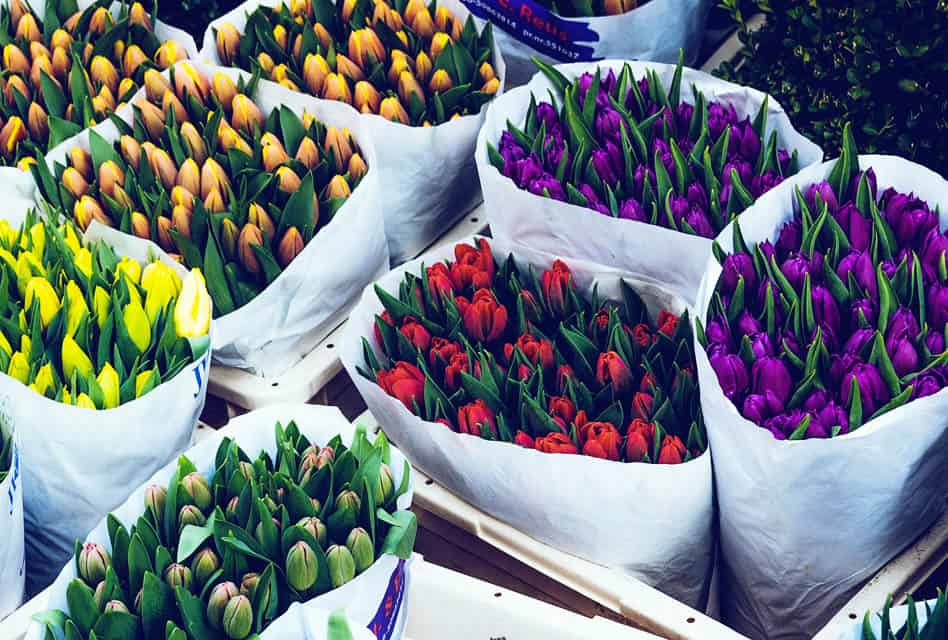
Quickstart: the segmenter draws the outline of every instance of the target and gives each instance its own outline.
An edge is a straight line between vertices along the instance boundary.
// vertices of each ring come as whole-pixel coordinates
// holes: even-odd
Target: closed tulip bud
[[[343,171],[347,165],[353,153],[351,142],[351,135],[347,128],[328,127],[326,131],[324,142],[324,151],[327,155],[332,153],[337,171]]]
[[[22,0],[10,0],[8,7],[12,24],[18,24],[21,18],[29,13],[29,10]]]
[[[91,154],[81,147],[76,146],[69,151],[70,165],[78,171],[87,181],[92,179],[94,175]]]
[[[65,81],[71,67],[72,60],[68,53],[67,49],[60,47],[56,47],[53,51],[51,57],[51,62],[54,78],[60,83]]]
[[[43,328],[47,327],[55,314],[59,311],[61,304],[58,296],[52,286],[45,278],[39,277],[31,277],[27,282],[25,289],[25,308],[30,309],[33,305],[34,301],[38,301],[41,320]]]
[[[432,37],[430,48],[430,56],[432,60],[436,59],[443,50],[447,46],[451,43],[451,38],[447,33],[439,32]]]
[[[337,495],[335,501],[335,509],[338,511],[351,511],[357,515],[361,507],[361,500],[358,494],[350,490],[344,490]]]
[[[206,523],[206,519],[202,512],[194,505],[185,505],[179,510],[178,521],[179,533],[187,526],[204,526]]]
[[[67,167],[62,174],[61,181],[66,190],[75,198],[79,199],[88,192],[89,184],[83,177],[78,170],[73,167]]]
[[[40,39],[42,35],[41,31],[35,17],[29,13],[25,13],[20,19],[17,24],[15,38],[30,41],[36,41]]]
[[[101,55],[97,55],[93,57],[89,71],[92,80],[108,87],[113,93],[117,90],[119,79],[119,74],[115,67],[109,59]]]
[[[419,82],[423,83],[427,81],[431,74],[433,66],[432,60],[424,51],[420,51],[417,55],[415,61],[415,74]]]
[[[14,107],[18,104],[14,94],[17,93],[26,100],[31,100],[32,92],[23,77],[16,75],[9,76],[4,87],[4,95],[9,106]]]
[[[170,82],[167,78],[158,71],[154,69],[147,69],[144,74],[144,86],[146,91],[146,95],[149,101],[154,102],[159,102],[167,91],[172,89]]]
[[[138,349],[140,353],[145,353],[148,349],[151,343],[151,328],[148,317],[140,302],[133,300],[124,307],[123,312],[123,318],[126,329],[132,341]]]
[[[285,233],[278,246],[277,257],[281,266],[285,268],[301,253],[304,247],[303,239],[296,227],[290,227]]]
[[[3,127],[0,131],[0,151],[6,157],[12,159],[15,155],[18,144],[27,138],[27,131],[22,119],[18,116],[12,116]]]
[[[282,191],[289,194],[293,193],[300,188],[301,180],[297,174],[293,170],[286,166],[283,166],[278,168],[275,174],[278,180],[278,188]]]
[[[345,78],[352,83],[365,79],[365,75],[361,68],[352,60],[346,56],[341,54],[336,54],[336,67],[337,75]]]
[[[127,135],[123,135],[120,139],[120,150],[123,158],[134,171],[138,170],[141,154],[141,146],[134,137]],[[65,172],[62,177],[65,178]]]
[[[205,278],[199,269],[193,268],[182,281],[180,294],[175,304],[174,317],[176,336],[181,337],[198,337],[207,335],[210,327],[212,312],[212,302],[206,286]]]
[[[320,547],[324,548],[328,538],[328,528],[316,517],[303,517],[296,525],[306,530],[319,543]]]
[[[3,65],[6,70],[15,74],[28,74],[30,71],[30,63],[23,51],[15,44],[9,43],[3,47]]]
[[[108,88],[103,86],[101,91],[106,92],[106,95],[98,95],[92,98],[92,103],[93,111],[97,118],[103,119],[112,111],[114,111],[115,105],[114,99],[108,92]],[[90,126],[95,123],[91,119],[90,121]]]
[[[208,600],[206,611],[208,620],[212,627],[219,630],[223,629],[223,618],[225,609],[228,602],[232,599],[240,595],[237,585],[228,581],[216,585],[211,591]]]
[[[342,5],[341,14],[343,22],[348,23],[357,4],[357,0],[344,0]]]
[[[115,161],[111,160],[107,160],[100,165],[98,175],[99,188],[101,192],[113,198],[115,197],[115,190],[116,186],[124,185],[125,175],[123,171]]]
[[[387,74],[387,79],[390,84],[397,85],[401,73],[405,71],[412,71],[411,63],[408,57],[398,50],[393,50],[392,55],[392,61]]]
[[[163,69],[166,69],[176,62],[187,59],[187,54],[183,47],[175,41],[170,40],[163,43],[157,50],[154,56],[154,62]]]
[[[499,88],[499,79],[496,77],[486,82],[480,89],[483,93],[492,94],[490,95],[496,94]]]
[[[228,260],[232,260],[236,257],[237,243],[237,239],[240,232],[235,223],[229,218],[224,218],[221,224],[221,242],[223,251]]]
[[[79,576],[89,585],[96,585],[105,578],[107,570],[111,564],[111,559],[109,553],[99,544],[90,542],[86,542],[80,551],[78,561],[78,566]]]
[[[152,140],[160,140],[164,131],[164,116],[162,110],[147,100],[137,99],[133,104],[138,108],[142,123],[148,132],[149,136]]]
[[[103,608],[103,614],[106,614],[116,612],[128,614],[129,610],[123,602],[119,600],[111,600],[105,604]]]
[[[258,63],[266,74],[270,73],[275,65],[275,63],[270,55],[265,52],[261,52],[257,57]]]
[[[175,563],[167,567],[164,573],[164,579],[167,585],[173,590],[180,587],[186,590],[190,590],[192,579],[192,572],[188,567],[182,564]]]
[[[305,166],[310,171],[320,163],[320,157],[318,149],[315,143],[309,136],[302,138],[296,153],[295,159]]]
[[[443,69],[440,69],[435,72],[431,79],[429,86],[433,92],[440,93],[447,91],[453,87],[453,83],[447,71]]]
[[[264,123],[264,118],[262,113],[257,106],[250,98],[243,94],[239,94],[232,100],[232,109],[231,124],[236,130],[244,132],[251,136],[255,135],[255,131],[263,129]]]
[[[346,547],[353,557],[356,574],[360,574],[368,569],[373,563],[375,559],[374,552],[374,548],[371,539],[365,529],[360,527],[351,530],[346,540]]]
[[[103,393],[104,398],[103,403],[103,409],[111,409],[117,407],[120,401],[120,383],[118,375],[114,368],[107,362],[103,366],[96,379]]]
[[[128,78],[133,77],[142,65],[149,61],[148,57],[138,45],[134,44],[127,48],[123,57],[123,71]],[[120,90],[119,95],[123,94]]]
[[[348,198],[351,194],[351,190],[348,183],[342,175],[337,174],[330,181],[326,189],[327,198]]]
[[[604,0],[604,11],[606,15],[618,15],[626,13],[636,8],[638,4],[636,0]]]
[[[224,199],[219,190],[215,189],[214,188],[204,201],[204,206],[210,213],[220,213],[226,210]]]
[[[241,35],[235,26],[229,22],[225,22],[218,27],[215,38],[219,57],[224,65],[229,66],[234,62],[239,51]]]
[[[181,126],[179,132],[181,138],[185,141],[187,149],[190,153],[191,157],[199,164],[203,164],[207,157],[207,151],[205,143],[201,135],[193,124],[189,122],[184,122]]]
[[[207,581],[220,567],[220,562],[216,554],[210,548],[205,548],[196,554],[191,563],[191,572],[198,586],[203,586]]]
[[[240,589],[240,594],[252,599],[255,595],[256,589],[259,583],[259,574],[251,572],[244,575],[241,580]]]
[[[248,272],[255,275],[260,273],[260,265],[256,255],[252,248],[252,245],[263,246],[263,237],[260,229],[250,222],[243,227],[240,233],[238,240],[238,256],[241,263]]]
[[[30,81],[34,87],[40,87],[41,75],[43,73],[51,78],[56,79],[49,56],[43,52],[38,55],[33,57],[30,73]]]
[[[248,210],[248,221],[260,229],[266,242],[273,240],[276,232],[276,228],[270,216],[262,206],[256,203],[251,203]]]
[[[95,10],[90,19],[87,26],[88,32],[94,35],[100,35],[106,32],[113,24],[113,19],[110,12],[105,7],[100,7]]]
[[[317,579],[318,567],[314,550],[305,542],[299,540],[288,551],[285,564],[287,581],[296,591],[304,592],[314,585]]]
[[[145,507],[159,519],[163,517],[167,494],[167,489],[158,485],[151,485],[146,488],[144,497]]]
[[[227,112],[231,110],[232,103],[238,92],[237,84],[227,75],[221,72],[218,72],[213,75],[211,85],[211,93]]]
[[[188,96],[195,98],[199,103],[205,103],[210,93],[210,86],[207,78],[189,62],[184,62],[175,66],[173,70],[173,76],[175,91],[177,95],[182,101],[187,99]]]
[[[134,2],[129,11],[129,20],[130,24],[136,24],[143,27],[146,31],[152,31],[152,24],[151,19],[144,6],[139,2]]]
[[[351,581],[355,576],[356,571],[355,562],[352,554],[347,547],[338,545],[331,545],[326,553],[326,557],[329,568],[330,577],[333,588],[337,588]]]
[[[193,211],[195,196],[190,190],[180,185],[176,185],[172,190],[170,196],[172,207],[181,206],[189,211]],[[198,190],[200,190],[200,184],[198,184]]]
[[[173,92],[169,91],[164,94],[162,101],[162,112],[166,121],[169,112],[173,112],[175,121],[179,124],[188,120],[189,118],[186,108],[179,98]]]
[[[244,153],[249,156],[253,156],[253,151],[244,139],[231,127],[222,123],[219,135],[219,139],[222,150],[227,151],[235,149]]]
[[[333,73],[329,73],[326,77],[323,85],[322,98],[330,100],[341,101],[351,105],[351,94],[348,81],[342,74]]]
[[[146,394],[155,385],[150,385],[150,383],[156,376],[156,370],[152,369],[153,370],[144,371],[138,374],[135,379],[135,397],[138,398]]]
[[[275,171],[277,167],[289,161],[290,159],[281,142],[272,133],[267,133],[262,137],[260,141],[262,145],[262,157],[264,169],[269,172]]]
[[[372,84],[366,81],[360,81],[354,86],[353,105],[361,112],[375,113],[378,109],[381,98],[379,93]]]
[[[407,113],[397,97],[392,96],[382,100],[379,111],[379,115],[387,120],[405,124],[409,124],[409,118]]]
[[[155,148],[148,156],[149,163],[152,170],[166,189],[170,191],[175,186],[177,178],[177,170],[173,161],[167,152],[163,149]]]
[[[193,158],[188,158],[180,167],[176,178],[177,186],[181,187],[189,193],[192,194],[200,192],[201,188],[201,170]],[[190,202],[186,204],[190,206]]]
[[[309,92],[315,95],[319,95],[323,88],[325,80],[331,71],[326,60],[322,55],[318,54],[307,54],[306,58],[303,65],[302,75],[304,83]]]
[[[30,366],[29,362],[24,354],[20,352],[17,352],[12,355],[6,374],[24,384],[28,383],[30,371]]]
[[[172,252],[176,250],[176,246],[170,233],[173,226],[172,220],[165,216],[158,216],[156,223],[159,245],[165,252]]]
[[[66,335],[63,339],[62,343],[61,354],[63,369],[67,379],[72,377],[73,373],[77,372],[80,377],[84,378],[88,378],[94,371],[92,363],[88,355],[83,351],[81,347],[70,335]]]
[[[397,32],[403,28],[401,16],[398,12],[394,10],[386,3],[382,1],[377,1],[374,6],[371,24],[375,27],[379,22],[383,23],[390,29]]]
[[[424,92],[413,74],[409,71],[404,71],[399,75],[398,86],[398,93],[404,104],[411,104],[410,96],[415,95],[420,102],[424,105],[425,99]]]
[[[411,23],[415,18],[419,12],[427,9],[426,3],[421,0],[409,0],[402,13],[406,22]]]
[[[272,31],[273,38],[282,50],[286,51],[288,42],[288,34],[286,29],[282,24],[277,24]]]
[[[202,199],[206,199],[209,194],[215,189],[223,193],[230,185],[229,180],[222,166],[214,158],[208,158],[204,163],[201,169],[201,183],[200,194]]]
[[[253,612],[250,600],[245,595],[239,595],[230,599],[225,607],[222,622],[223,629],[228,638],[235,640],[242,640],[248,636],[251,630],[253,623]]]
[[[82,63],[84,67],[88,67],[89,64],[94,52],[94,47],[90,41],[83,47],[82,58]],[[86,81],[88,85],[89,83],[88,74],[86,74]]]
[[[348,173],[351,178],[357,180],[364,176],[368,169],[366,164],[359,153],[354,153],[350,159],[348,165]]]
[[[132,96],[137,90],[137,86],[131,78],[126,77],[120,81],[117,95],[120,102],[119,106],[123,106],[126,100]]]
[[[427,6],[417,12],[413,18],[407,22],[411,28],[417,35],[423,39],[428,39],[432,37],[435,30],[435,26]]]

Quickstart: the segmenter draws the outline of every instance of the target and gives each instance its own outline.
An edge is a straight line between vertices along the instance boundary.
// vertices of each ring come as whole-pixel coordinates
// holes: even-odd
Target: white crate
[[[308,354],[304,356],[292,367],[281,375],[270,378],[261,377],[240,369],[215,365],[211,366],[208,393],[222,399],[228,404],[229,416],[242,410],[252,410],[276,403],[287,402],[308,402],[343,370],[338,355],[338,345],[342,337],[347,311],[338,316],[339,325]],[[480,204],[464,216],[429,248],[466,240],[485,230],[486,224]]]

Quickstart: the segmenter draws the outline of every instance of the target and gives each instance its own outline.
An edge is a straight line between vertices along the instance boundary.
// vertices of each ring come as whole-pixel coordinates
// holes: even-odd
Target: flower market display
[[[427,422],[438,422],[461,434],[507,442],[546,453],[578,454],[616,461],[680,464],[704,453],[705,441],[697,399],[688,320],[663,309],[652,324],[643,301],[628,287],[622,306],[578,296],[569,267],[559,260],[540,275],[519,271],[511,259],[496,266],[488,241],[481,239],[475,246],[460,243],[454,247],[455,260],[435,263],[420,278],[407,273],[397,299],[377,288],[385,312],[376,318],[376,338],[386,357],[377,361],[369,343],[363,339],[368,368],[362,373]]]
[[[347,0],[336,6],[328,0],[303,0],[287,5],[280,2],[273,7],[259,6],[248,15],[242,31],[226,21],[214,29],[218,56],[223,64],[251,71],[259,70],[286,88],[350,104],[362,113],[377,114],[390,121],[413,126],[437,125],[466,114],[476,114],[501,86],[493,65],[491,25],[479,34],[470,15],[463,21],[443,4],[432,12],[421,0],[398,1],[394,8],[383,0]]]
[[[409,464],[392,450],[382,434],[371,443],[363,430],[352,430],[336,409],[283,407],[247,416],[229,428],[228,435],[201,444],[168,467],[130,497],[118,511],[110,515],[83,541],[76,541],[74,555],[53,586],[50,603],[55,609],[39,616],[29,636],[38,639],[51,632],[77,638],[229,638],[265,637],[273,624],[277,638],[304,637],[303,619],[285,615],[293,604],[347,608],[351,616],[361,617],[367,605],[373,609],[358,623],[378,634],[398,628],[408,560],[414,543],[416,521],[410,510]],[[300,415],[300,422],[273,423],[269,417],[280,412]],[[343,434],[322,439],[341,423],[348,427]]]
[[[193,39],[182,32],[154,23],[153,17],[141,2],[117,3],[111,13],[107,3],[97,2],[80,11],[76,0],[52,0],[45,2],[44,12],[35,12],[26,0],[10,0],[0,8],[0,42],[2,46],[3,96],[0,100],[0,164],[27,168],[35,159],[37,152],[44,152],[96,122],[100,122],[133,96],[143,81],[143,74],[150,69],[163,69],[196,53]]]
[[[17,609],[22,604],[24,593],[24,541],[23,496],[20,468],[21,461],[11,426],[4,420],[0,420],[0,501],[3,505],[0,509],[0,531],[4,532],[0,540],[0,619]]]
[[[714,461],[728,592],[724,594],[724,620],[749,637],[810,637],[871,577],[941,515],[948,484],[944,443],[948,435],[944,304],[945,258],[948,243],[940,213],[948,203],[948,183],[930,171],[902,159],[885,156],[858,156],[850,129],[839,160],[806,169],[765,195],[720,236],[697,300],[700,351],[697,355],[702,407]],[[788,603],[784,584],[795,584],[806,593]],[[898,457],[898,465],[881,467],[875,463],[884,452]],[[875,514],[871,528],[864,525],[867,513]]]
[[[399,269],[367,289],[347,324],[342,359],[373,415],[419,468],[469,502],[543,542],[601,564],[623,569],[694,605],[701,601],[701,584],[709,568],[711,501],[710,464],[698,398],[690,326],[683,302],[658,288],[623,279],[622,274],[524,251],[509,255],[504,247],[479,238],[472,244],[451,245]],[[659,546],[650,541],[645,550],[633,540],[649,539],[659,502],[636,499],[632,487],[650,486],[652,491],[674,491],[685,513]],[[616,487],[591,502],[586,492],[548,486],[550,477],[587,477],[597,486]],[[573,514],[562,526],[543,526],[562,513]],[[616,514],[605,521],[593,515],[604,510]],[[578,533],[573,520],[590,523]],[[675,473],[660,470],[669,465],[681,470]]]
[[[205,35],[201,56],[210,62],[258,73],[293,91],[346,105],[361,115],[358,120],[376,148],[380,187],[385,194],[384,227],[393,266],[415,257],[481,201],[472,152],[489,101],[504,90],[505,66],[493,39],[490,24],[478,32],[466,8],[457,0],[444,0],[430,7],[419,0],[389,3],[372,0],[347,0],[334,4],[329,0],[251,0],[213,22]]]
[[[874,615],[870,612],[866,613],[858,631],[855,636],[848,634],[841,636],[840,640],[883,640],[891,638],[898,640],[935,640],[948,637],[948,597],[943,590],[938,589],[938,597],[932,601],[916,603],[911,596],[907,596],[905,605],[897,608],[893,607],[891,595],[887,600],[881,613]],[[904,621],[896,621],[895,618],[904,618]]]
[[[621,266],[673,285],[687,299],[692,300],[711,244],[707,242],[763,194],[803,167],[823,157],[821,151],[794,133],[783,113],[764,96],[724,85],[700,73],[676,67],[622,63],[552,67],[535,60],[542,73],[526,87],[509,92],[491,107],[480,140],[485,149],[478,149],[479,167],[493,233],[547,251],[565,251],[566,255]],[[686,256],[665,250],[670,243],[681,247]],[[648,258],[659,252],[666,254],[653,266]],[[575,233],[579,228],[602,231],[588,235]]]
[[[147,70],[144,91],[135,98],[130,111],[64,146],[34,169],[41,196],[86,229],[93,219],[154,243],[189,267],[202,269],[220,322],[215,357],[224,364],[280,374],[328,332],[339,311],[387,264],[380,212],[374,202],[375,182],[368,179],[369,161],[349,128],[357,116],[330,107],[311,114],[292,101],[293,94],[236,72],[226,73],[184,62],[174,66],[165,74]],[[333,251],[348,251],[358,246],[366,250],[363,256],[347,260],[346,267],[325,271]],[[253,312],[261,330],[248,340],[241,318]],[[322,114],[339,126],[324,123]],[[322,268],[321,276],[308,273]]]

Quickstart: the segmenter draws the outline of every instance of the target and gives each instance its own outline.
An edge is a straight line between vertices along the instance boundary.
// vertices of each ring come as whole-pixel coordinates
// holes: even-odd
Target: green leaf
[[[399,558],[407,560],[412,556],[417,530],[417,520],[414,512],[401,510],[389,515],[384,509],[378,509],[376,514],[378,519],[389,524],[391,528],[388,531],[382,544],[381,553],[393,555]]]
[[[98,610],[95,603],[93,590],[79,579],[74,579],[68,584],[66,596],[71,619],[73,620],[83,635],[87,635],[93,627],[98,617]]]

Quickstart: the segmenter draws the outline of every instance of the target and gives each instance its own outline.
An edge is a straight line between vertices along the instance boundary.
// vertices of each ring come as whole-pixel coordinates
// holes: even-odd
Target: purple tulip
[[[694,107],[686,102],[680,102],[676,109],[675,118],[677,127],[677,131],[683,134],[689,130],[694,111]]]
[[[830,366],[827,372],[828,376],[828,382],[833,386],[839,386],[847,374],[857,365],[863,362],[862,358],[858,354],[845,352],[844,353],[832,355],[830,359]]]
[[[798,220],[794,219],[783,226],[780,231],[775,247],[778,259],[782,260],[799,249],[802,241],[802,223]]]
[[[771,417],[783,411],[784,405],[774,393],[768,390],[763,394],[752,394],[747,396],[744,400],[742,414],[744,417],[758,425],[762,425]]]
[[[769,335],[763,331],[750,336],[751,349],[757,359],[767,356],[771,356],[775,355],[774,347]]]
[[[760,139],[753,127],[749,119],[745,119],[743,122],[737,125],[732,125],[729,151],[733,149],[745,160],[751,162],[756,162],[760,151],[761,145]],[[742,175],[742,181],[745,179]],[[749,180],[744,183],[749,183]]]
[[[854,176],[850,182],[847,199],[853,200],[857,197],[859,184],[863,175],[866,176],[872,199],[875,200],[877,193],[877,180],[873,169],[870,168],[864,172],[859,172]]]
[[[540,178],[545,173],[538,159],[535,155],[531,155],[517,162],[512,176],[516,181],[520,188],[526,188],[531,182]]]
[[[783,177],[780,173],[769,170],[758,176],[754,176],[751,181],[750,188],[752,195],[758,198],[778,185],[783,182]]]
[[[707,194],[703,186],[699,182],[695,182],[687,187],[687,200],[694,206],[696,206],[702,210],[707,210],[709,206],[709,202]]]
[[[566,201],[566,196],[564,188],[556,178],[548,173],[531,181],[528,186],[528,190],[533,194],[542,196],[548,194],[549,197],[560,201]]]
[[[890,187],[884,191],[881,197],[879,206],[883,211],[884,216],[891,226],[895,227],[899,220],[907,211],[920,208],[927,208],[927,204],[923,201],[915,197],[914,193],[905,194]]]
[[[838,304],[834,297],[827,288],[821,285],[813,285],[811,288],[811,294],[815,319],[819,324],[828,326],[833,330],[834,334],[839,332],[840,324],[840,312]]]
[[[920,331],[919,323],[914,313],[909,309],[901,305],[892,315],[889,321],[886,331],[886,337],[905,337],[913,341],[919,335]]]
[[[866,327],[855,330],[849,337],[843,347],[843,352],[851,354],[858,355],[863,352],[864,347],[872,341],[875,335],[875,329]]]
[[[853,366],[847,374],[843,377],[840,389],[840,396],[845,404],[849,406],[852,385],[852,381],[855,380],[860,392],[862,414],[866,420],[886,403],[891,397],[887,386],[877,368],[871,364],[859,363]]]
[[[918,354],[910,339],[901,335],[894,337],[886,342],[886,348],[897,376],[902,377],[917,370],[920,363],[920,359]]]
[[[617,141],[621,139],[622,118],[618,111],[608,106],[595,115],[595,127],[597,136],[600,142],[604,143],[607,140]]]
[[[590,184],[584,182],[579,186],[578,191],[584,196],[588,203],[588,206],[592,206],[601,202],[598,194]]]
[[[719,353],[710,358],[710,364],[715,371],[722,389],[726,396],[734,402],[738,403],[743,394],[747,389],[749,381],[748,371],[743,361],[738,355]]]
[[[538,122],[545,123],[548,132],[553,126],[559,124],[559,115],[555,107],[551,104],[547,102],[541,102],[536,105],[535,114]]]
[[[726,128],[738,121],[738,116],[733,105],[724,105],[718,102],[711,102],[708,107],[708,120],[709,132],[712,138],[716,141]]]
[[[661,138],[656,137],[653,141],[653,148],[652,153],[658,152],[662,162],[669,174],[674,175],[675,167],[674,159],[669,144]]]
[[[928,233],[938,227],[938,217],[924,202],[915,207],[898,210],[889,220],[900,247],[918,248]]]
[[[762,332],[764,328],[761,322],[748,311],[746,309],[740,313],[737,324],[739,334],[742,337],[746,335],[753,335]]]
[[[930,325],[936,329],[943,327],[948,323],[948,286],[942,285],[938,283],[933,283],[928,289],[926,297],[926,307]]]
[[[883,273],[890,281],[894,278],[898,268],[894,260],[890,259],[884,259],[880,264]]]
[[[937,355],[943,353],[945,350],[946,345],[943,333],[938,331],[929,331],[925,338],[925,344],[930,354]]]
[[[825,390],[818,389],[811,392],[807,397],[803,404],[803,408],[809,412],[816,412],[822,409],[828,404],[833,401],[833,397],[831,393]]]
[[[799,342],[796,337],[791,331],[781,330],[778,334],[777,346],[779,345],[781,353],[788,351],[799,358],[802,358],[804,354]]]
[[[794,409],[790,413],[777,415],[767,420],[764,425],[778,440],[786,440],[795,430],[806,415],[798,409]]]
[[[590,88],[594,80],[593,74],[586,72],[581,75],[578,79],[578,101],[581,107],[585,99],[586,93]]]
[[[731,336],[726,323],[723,319],[719,318],[710,320],[705,330],[705,334],[710,344],[720,344],[732,346]]]
[[[811,212],[817,217],[820,213],[823,207],[817,206],[816,199],[818,195],[822,203],[826,204],[831,214],[835,214],[839,208],[839,204],[832,187],[826,180],[818,183],[809,185],[806,190],[804,196],[806,202]]]
[[[770,356],[755,360],[752,369],[752,387],[755,393],[773,392],[782,403],[787,403],[793,390],[793,383],[791,375],[787,367],[780,358]]]
[[[619,180],[613,167],[609,153],[603,149],[594,149],[591,154],[592,166],[599,177],[603,182],[613,188]]]
[[[834,427],[839,427],[839,433],[844,434],[848,433],[848,412],[834,402],[830,402],[817,411],[813,411],[809,412],[810,420],[805,436],[807,438],[831,438]]]
[[[833,353],[839,350],[839,342],[837,330],[832,326],[828,324],[819,324],[813,331],[810,336],[810,344],[817,338],[817,331],[819,331],[819,335],[822,343],[829,353]]]
[[[850,306],[850,324],[853,326],[860,326],[860,317],[859,312],[861,311],[867,323],[871,325],[875,323],[877,316],[877,307],[874,301],[868,298],[862,298],[854,301]]]
[[[749,162],[739,159],[729,161],[724,165],[722,177],[722,183],[726,185],[731,185],[731,169],[735,169],[737,172],[742,184],[746,186],[750,184],[755,174],[753,166]]]
[[[800,292],[804,286],[806,274],[811,274],[811,280],[814,274],[812,274],[812,262],[802,254],[797,253],[792,255],[783,262],[780,266],[781,271],[793,288]]]
[[[685,215],[684,219],[694,231],[696,235],[706,238],[714,238],[716,234],[705,212],[695,206],[691,206]]]
[[[645,165],[639,165],[634,172],[633,180],[634,192],[637,197],[642,198],[644,191],[644,184],[647,179],[654,191],[656,187],[656,178],[653,170]]]
[[[633,198],[629,198],[622,202],[618,211],[618,217],[622,219],[643,222],[647,222],[648,220],[644,210],[639,202]]]
[[[937,229],[933,229],[928,232],[923,241],[919,254],[920,260],[926,275],[929,280],[936,280],[938,276],[939,267],[942,256],[948,253],[948,237],[942,232]]]
[[[729,295],[735,291],[740,277],[744,279],[745,292],[749,292],[757,283],[757,276],[752,256],[746,253],[738,252],[727,256],[722,264],[721,288],[724,293]]]
[[[942,366],[933,369],[915,378],[913,382],[914,390],[912,396],[913,400],[919,398],[935,395],[948,385],[948,367]]]
[[[868,249],[870,240],[872,235],[872,222],[868,217],[863,215],[853,203],[849,202],[841,207],[834,216],[836,220],[845,233],[850,243],[852,249],[862,252]]]
[[[559,165],[565,153],[567,155],[566,168],[566,174],[568,175],[570,171],[570,160],[565,141],[561,138],[557,139],[555,136],[548,135],[544,143],[545,149],[545,168],[550,172],[555,172]]]
[[[776,258],[776,248],[770,240],[765,240],[765,241],[758,243],[757,247],[763,255],[769,262],[771,258]]]
[[[669,199],[669,206],[673,219],[679,224],[688,212],[690,208],[690,204],[685,196],[680,196],[672,194]]]
[[[870,296],[874,301],[878,296],[878,282],[876,276],[876,272],[871,260],[871,255],[867,252],[861,252],[853,251],[841,260],[837,268],[837,275],[844,283],[848,282],[849,273],[852,273],[858,285],[868,292]]]

